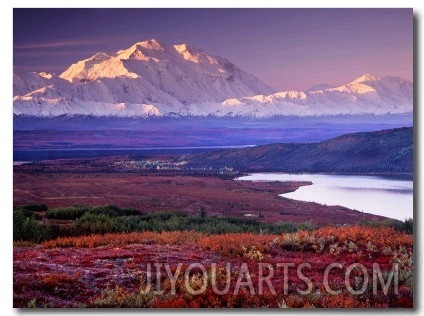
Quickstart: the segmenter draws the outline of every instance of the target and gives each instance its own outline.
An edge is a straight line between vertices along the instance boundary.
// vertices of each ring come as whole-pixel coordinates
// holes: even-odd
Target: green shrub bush
[[[33,214],[30,216],[27,215],[24,209],[19,209],[13,212],[13,241],[30,241],[38,243],[40,242],[58,237],[58,231],[56,226],[45,224],[41,224],[36,220],[36,216]]]
[[[302,230],[313,230],[317,227],[310,221],[299,223],[288,222],[270,223],[264,223],[249,219],[229,218],[222,218],[203,215],[195,216],[175,211],[143,213],[133,209],[121,209],[114,205],[96,206],[92,207],[79,205],[80,206],[65,207],[48,210],[45,216],[49,219],[74,221],[65,225],[53,225],[46,223],[40,223],[38,215],[26,208],[21,207],[14,211],[14,241],[27,241],[38,242],[62,236],[80,236],[84,235],[141,231],[183,231],[188,230],[211,234],[236,233],[275,234],[290,233]],[[364,222],[363,225],[395,225],[396,229],[407,231],[412,231],[413,221],[409,220],[403,223],[398,221],[390,222]]]

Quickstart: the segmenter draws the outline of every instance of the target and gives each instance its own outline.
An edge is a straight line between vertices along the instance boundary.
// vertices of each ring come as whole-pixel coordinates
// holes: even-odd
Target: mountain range
[[[380,78],[366,74],[342,86],[317,85],[305,91],[276,91],[262,82],[254,76],[242,70],[225,58],[213,56],[202,50],[186,44],[172,45],[153,39],[136,43],[130,47],[111,54],[100,52],[91,57],[74,63],[58,76],[44,72],[36,73],[13,74],[13,109],[14,115],[49,117],[65,115],[82,115],[102,117],[178,117],[182,116],[267,118],[277,116],[304,116],[411,113],[413,109],[413,86],[411,82],[397,77],[386,77]]]

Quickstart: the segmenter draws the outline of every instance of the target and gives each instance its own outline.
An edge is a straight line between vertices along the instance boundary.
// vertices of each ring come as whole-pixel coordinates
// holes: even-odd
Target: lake
[[[271,173],[259,173],[237,178],[237,180],[254,181],[312,181],[312,185],[303,186],[293,192],[280,195],[291,199],[330,205],[338,205],[357,210],[400,220],[409,218],[413,218],[413,181],[409,180],[397,179],[375,176],[337,175],[313,174],[293,174]]]

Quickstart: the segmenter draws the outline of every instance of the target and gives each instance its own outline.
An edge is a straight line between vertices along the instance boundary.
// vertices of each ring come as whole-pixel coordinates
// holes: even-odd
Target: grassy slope
[[[376,132],[358,133],[345,135],[322,142],[302,144],[290,143],[264,145],[248,148],[215,151],[194,155],[189,158],[190,165],[195,166],[209,165],[216,166],[230,166],[242,171],[275,171],[298,172],[350,172],[354,173],[371,172],[396,172],[413,173],[413,132],[412,127],[407,127]]]

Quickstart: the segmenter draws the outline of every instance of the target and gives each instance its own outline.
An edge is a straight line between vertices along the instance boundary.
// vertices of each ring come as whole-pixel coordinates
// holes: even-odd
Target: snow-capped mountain
[[[59,76],[55,76],[45,73],[31,73],[23,75],[14,75],[14,114],[35,116],[84,115],[132,117],[169,116],[233,116],[266,117],[281,115],[317,115],[358,114],[371,113],[375,114],[412,112],[413,87],[411,82],[395,77],[376,78],[368,74],[340,87],[332,87],[324,85],[316,86],[305,91],[285,91],[276,93],[254,76],[245,72],[226,59],[210,55],[202,50],[185,44],[171,46],[154,39],[137,43],[128,48],[111,55],[102,52],[72,65]]]
[[[20,95],[24,95],[38,89],[50,84],[49,82],[53,77],[53,75],[48,73],[43,72],[39,73],[31,72],[20,75],[13,73],[13,96]]]
[[[369,74],[366,74],[347,84],[337,87],[309,89],[305,92],[301,91],[288,91],[280,92],[270,95],[260,95],[227,100],[222,103],[226,107],[234,109],[233,115],[241,114],[249,110],[252,111],[267,112],[267,116],[280,115],[298,115],[302,116],[311,115],[378,114],[411,113],[413,110],[413,83],[397,77],[385,77],[380,79]]]
[[[53,116],[63,114],[80,114],[134,116],[161,115],[170,112],[179,113],[185,105],[201,102],[220,102],[230,97],[252,96],[261,93],[271,94],[273,90],[251,75],[238,68],[228,60],[212,56],[201,50],[185,44],[179,45],[170,45],[154,40],[140,42],[111,56],[105,53],[98,53],[91,57],[73,64],[58,77],[43,85],[38,85],[30,93],[21,88],[23,84],[17,79],[15,92],[25,91],[25,94],[16,94],[14,100],[14,114],[22,114]]]

